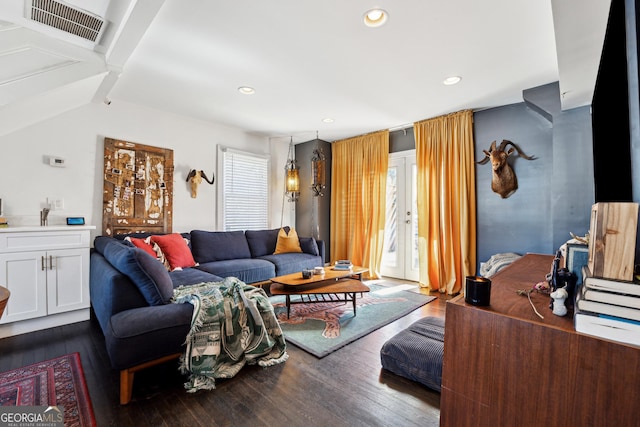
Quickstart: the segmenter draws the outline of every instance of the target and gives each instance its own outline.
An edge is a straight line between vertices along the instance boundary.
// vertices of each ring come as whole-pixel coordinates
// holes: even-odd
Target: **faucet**
[[[41,212],[40,213],[40,224],[41,226],[45,226],[48,225],[48,216],[50,209],[48,208],[43,208]]]

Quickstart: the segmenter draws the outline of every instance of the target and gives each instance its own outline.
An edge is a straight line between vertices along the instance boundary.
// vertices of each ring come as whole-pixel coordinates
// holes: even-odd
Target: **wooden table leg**
[[[290,317],[290,305],[291,307],[290,299],[290,295],[286,295],[286,299],[287,315],[287,319],[291,318]]]
[[[356,314],[356,294],[355,291],[352,295],[353,308],[354,316],[355,318]],[[345,295],[345,300],[346,298],[346,293]]]

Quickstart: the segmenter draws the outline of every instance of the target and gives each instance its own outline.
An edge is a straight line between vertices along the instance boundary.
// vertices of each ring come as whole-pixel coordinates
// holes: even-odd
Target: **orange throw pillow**
[[[179,270],[183,268],[192,267],[196,265],[196,263],[190,250],[184,238],[178,233],[171,233],[173,234],[161,235],[152,235],[149,242],[157,244],[160,248],[170,267],[170,271]]]
[[[287,234],[283,227],[281,228],[278,234],[277,242],[276,247],[274,254],[287,253],[301,253],[302,251],[297,233],[292,227],[288,235]]]

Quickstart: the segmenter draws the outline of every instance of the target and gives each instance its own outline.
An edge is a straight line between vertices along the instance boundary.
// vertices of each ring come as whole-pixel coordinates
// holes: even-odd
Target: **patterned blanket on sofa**
[[[288,359],[285,340],[271,304],[263,289],[248,285],[236,278],[227,278],[220,282],[210,282],[178,288],[174,290],[173,303],[191,303],[194,307],[190,331],[187,336],[185,354],[181,357],[180,371],[189,375],[189,380],[184,387],[191,393],[201,389],[215,389],[215,378],[231,378],[246,364],[256,364],[267,367],[284,362]]]

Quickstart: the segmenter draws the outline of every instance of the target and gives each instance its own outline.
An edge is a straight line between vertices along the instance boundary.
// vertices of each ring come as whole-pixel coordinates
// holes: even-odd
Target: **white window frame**
[[[253,229],[267,229],[269,225],[270,201],[270,156],[235,149],[218,144],[217,151],[217,165],[219,183],[218,198],[218,230],[229,231]],[[234,188],[231,172],[225,169],[232,166],[235,159],[241,167],[234,172],[240,173],[240,186]],[[247,221],[228,219],[229,214],[241,215],[247,213]],[[245,205],[238,209],[238,199],[247,200],[251,199],[258,202]],[[264,216],[260,217],[261,211]]]

